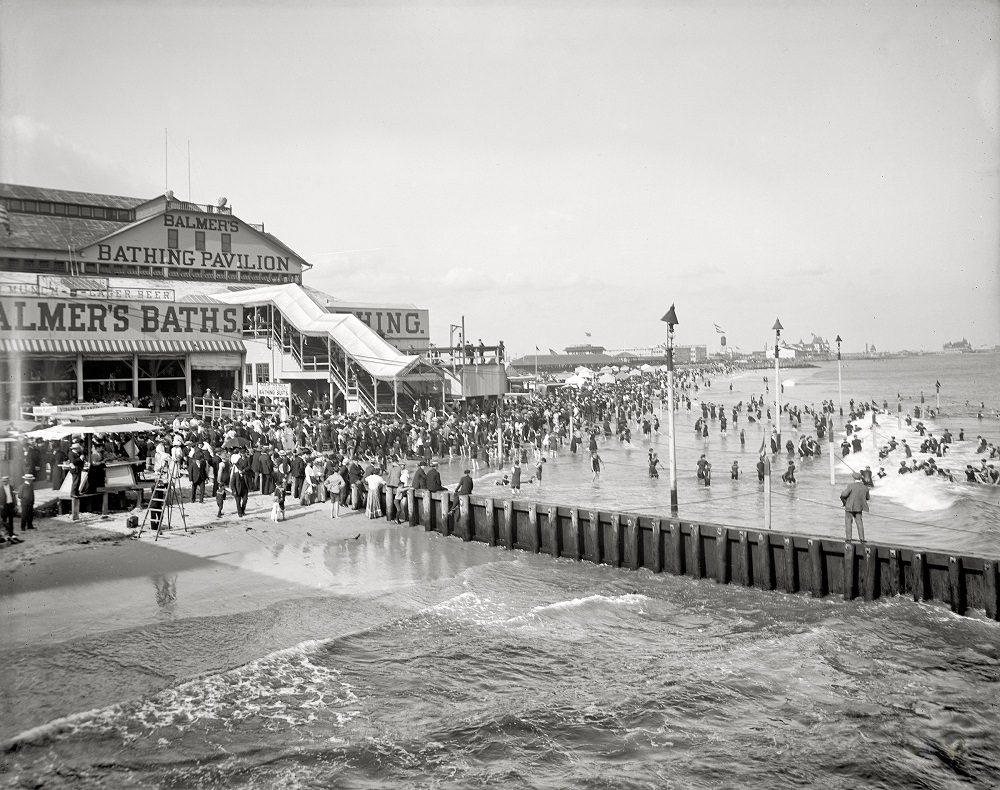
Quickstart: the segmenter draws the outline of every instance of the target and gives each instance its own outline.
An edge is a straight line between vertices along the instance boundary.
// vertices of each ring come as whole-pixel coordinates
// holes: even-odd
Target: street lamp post
[[[837,348],[838,374],[838,387],[839,409],[840,416],[843,417],[842,379],[841,368],[841,346],[842,340],[838,333],[836,338]]]
[[[781,386],[779,368],[779,343],[782,326],[777,318],[772,328],[776,335],[774,356],[775,374],[775,426],[776,430],[778,451],[780,452],[781,448],[781,411],[780,400]]]
[[[673,348],[674,327],[679,323],[673,303],[669,310],[661,319],[667,326],[667,372],[668,394],[668,450],[669,470],[671,515],[677,515],[678,511],[675,430],[674,417],[674,378],[673,371],[674,367]]]

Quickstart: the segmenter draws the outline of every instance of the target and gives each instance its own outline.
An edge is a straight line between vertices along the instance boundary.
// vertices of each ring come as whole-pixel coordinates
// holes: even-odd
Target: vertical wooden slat
[[[503,509],[504,513],[504,518],[501,527],[501,540],[503,544],[508,550],[512,550],[514,545],[513,504],[512,500],[505,500]]]
[[[925,600],[926,588],[926,571],[924,557],[922,553],[917,552],[912,555],[911,566],[911,585],[914,600],[919,602]]]
[[[787,593],[796,593],[798,590],[797,577],[795,561],[795,550],[794,543],[791,537],[785,536],[783,539],[783,563],[784,591]]]
[[[438,526],[438,530],[442,535],[447,536],[451,534],[450,516],[451,506],[451,493],[446,490],[440,492],[440,518]]]
[[[528,506],[528,530],[530,543],[533,553],[539,553],[541,548],[541,538],[537,504],[533,502]]]
[[[626,520],[625,561],[627,567],[631,570],[637,570],[640,563],[640,531],[638,527],[638,519],[633,516],[628,516]]]
[[[622,563],[621,550],[620,514],[616,513],[611,513],[611,537],[612,547],[610,553],[610,559],[613,567],[621,567]]]
[[[410,488],[406,493],[407,499],[408,522],[411,527],[418,525],[418,516],[416,504],[417,498],[415,489]]]
[[[952,611],[963,616],[967,608],[966,595],[966,584],[964,575],[962,558],[955,556],[949,556],[949,575],[950,603]]]
[[[701,534],[700,525],[691,523],[690,530],[692,549],[692,560],[691,575],[698,580],[705,577],[704,547],[701,538]]]
[[[591,510],[589,513],[589,531],[592,561],[596,564],[601,564],[603,561],[603,531],[600,525],[598,511]]]
[[[807,543],[810,563],[810,575],[811,579],[810,590],[812,596],[816,598],[822,598],[827,594],[827,590],[824,558],[823,554],[821,541],[816,539],[809,539]]]
[[[426,532],[433,530],[432,509],[433,504],[430,490],[425,489],[420,492],[422,496],[422,507],[420,515],[421,523]]]
[[[900,562],[899,551],[894,548],[889,548],[889,563],[888,568],[889,580],[889,591],[891,596],[895,596],[900,595],[903,591],[904,587],[902,579],[902,563]]]
[[[984,562],[984,607],[987,617],[996,620],[1000,620],[1000,584],[998,584],[998,568],[995,562],[988,560]]]
[[[843,596],[844,600],[852,600],[856,595],[856,578],[855,545],[851,542],[845,542],[844,546],[843,561]]]
[[[749,536],[747,530],[740,530],[738,534],[739,538],[736,559],[736,578],[740,584],[746,587],[751,586],[753,579],[751,557],[751,551],[749,541]]]
[[[652,556],[651,568],[654,573],[661,573],[663,569],[662,556],[662,534],[661,523],[659,519],[653,519],[652,522],[651,538]]]
[[[716,529],[715,557],[716,569],[715,579],[717,583],[722,584],[728,583],[730,577],[729,560],[730,562],[729,551],[728,532],[726,528],[721,526]]]
[[[774,584],[773,567],[769,533],[761,532],[757,535],[758,557],[758,563],[757,567],[758,571],[756,575],[757,586],[765,590],[774,590]]]
[[[879,564],[877,550],[869,545],[864,545],[864,565],[863,596],[865,601],[871,601],[878,597],[880,592]]]
[[[670,521],[670,527],[671,572],[677,575],[684,575],[685,571],[685,563],[683,538],[681,526],[680,522]]]
[[[497,519],[496,520],[495,502],[493,498],[487,498],[485,501],[485,524],[487,532],[488,542],[489,546],[496,546],[498,542]]]
[[[471,541],[473,536],[473,520],[471,514],[471,508],[470,497],[467,495],[459,495],[459,519],[458,519],[459,533],[465,542]]]
[[[557,558],[561,556],[562,548],[562,532],[558,520],[557,508],[550,505],[547,509],[547,527],[549,538],[550,551],[552,556]]]
[[[573,542],[572,547],[572,556],[577,561],[581,560],[584,554],[585,546],[585,537],[579,516],[579,509],[573,508],[570,513],[571,525],[571,533]]]

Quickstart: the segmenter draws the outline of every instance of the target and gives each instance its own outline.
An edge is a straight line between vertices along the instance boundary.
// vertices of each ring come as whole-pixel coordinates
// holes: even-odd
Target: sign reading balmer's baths
[[[82,256],[85,261],[106,264],[192,270],[211,269],[217,272],[232,272],[235,278],[239,272],[260,272],[300,276],[304,262],[290,250],[264,233],[232,216],[211,216],[170,212],[133,225],[86,248]]]
[[[240,335],[241,307],[217,304],[158,303],[154,304],[112,302],[100,300],[78,299],[40,299],[0,297],[0,335],[10,333],[32,333],[32,337],[66,338],[95,333],[111,334],[120,339],[132,339],[155,334],[165,339],[169,337],[206,335],[214,337],[229,335],[235,337]]]

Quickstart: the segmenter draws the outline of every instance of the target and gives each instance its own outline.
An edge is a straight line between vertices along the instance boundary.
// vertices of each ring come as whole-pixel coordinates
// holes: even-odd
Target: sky
[[[412,303],[430,311],[432,342],[447,346],[450,326],[464,321],[469,340],[503,341],[514,356],[590,342],[616,350],[664,342],[662,317],[673,303],[679,320],[674,342],[718,348],[721,327],[730,345],[748,352],[773,342],[776,317],[789,341],[842,337],[844,351],[940,350],[943,343],[966,338],[975,346],[1000,344],[1000,3],[977,0],[830,2],[760,0],[625,2],[184,2],[132,0],[0,0],[0,182],[141,197],[166,191],[207,204],[225,195],[239,219],[261,224],[312,265],[304,283],[351,302]]]

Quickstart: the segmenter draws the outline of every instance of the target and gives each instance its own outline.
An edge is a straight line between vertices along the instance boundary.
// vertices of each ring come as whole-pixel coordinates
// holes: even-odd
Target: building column
[[[132,353],[132,392],[133,404],[137,404],[139,396],[139,382],[138,359],[138,353]]]
[[[13,382],[10,419],[19,421],[23,418],[21,413],[23,396],[23,353],[15,350],[12,354]]]
[[[84,396],[83,369],[83,356],[82,352],[77,352],[76,357],[75,365],[77,384],[77,402],[83,402]]]
[[[192,398],[192,377],[191,354],[187,352],[184,357],[185,392],[185,399],[189,410],[193,407]]]

